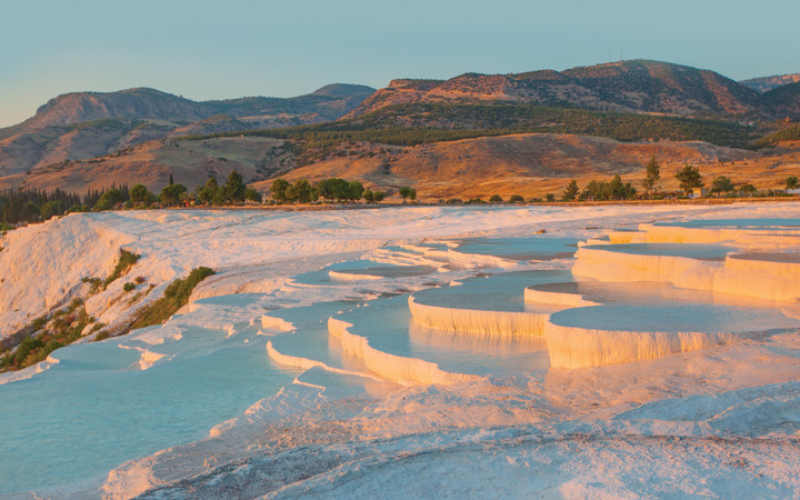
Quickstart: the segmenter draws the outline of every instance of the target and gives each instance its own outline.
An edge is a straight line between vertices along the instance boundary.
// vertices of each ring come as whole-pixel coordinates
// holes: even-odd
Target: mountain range
[[[58,96],[39,108],[35,116],[13,127],[0,130],[0,176],[15,174],[66,161],[100,157],[133,147],[148,141],[186,135],[293,126],[335,120],[352,110],[375,90],[369,87],[358,85],[332,84],[306,95],[293,98],[251,97],[227,100],[198,102],[153,89],[139,88],[110,93],[80,92]]]
[[[421,102],[461,102],[494,101],[576,107],[607,111],[661,113],[683,116],[758,115],[783,114],[780,102],[723,76],[711,71],[660,62],[635,60],[597,66],[576,68],[561,72],[549,70],[505,75],[485,75],[469,73],[444,81],[430,80],[396,80],[370,97],[349,116],[357,116],[391,105]]]
[[[625,148],[600,147],[587,139],[564,141],[521,141],[503,136],[540,133],[580,134],[630,142],[674,141],[705,140],[723,148],[741,147],[783,126],[783,121],[800,119],[800,75],[787,75],[737,82],[711,71],[655,61],[634,60],[559,71],[546,70],[500,75],[468,73],[446,80],[395,80],[379,91],[362,85],[332,84],[304,96],[286,99],[258,97],[199,102],[152,89],[139,88],[115,92],[78,92],[58,96],[41,107],[33,118],[0,131],[0,189],[11,187],[81,190],[123,183],[142,182],[157,191],[171,174],[190,188],[210,176],[225,176],[235,168],[250,182],[264,181],[302,167],[309,177],[321,176],[326,167],[340,176],[385,182],[384,188],[405,182],[420,182],[427,177],[415,168],[394,169],[412,174],[389,177],[378,175],[395,161],[388,146],[403,147],[440,142],[441,146],[425,146],[439,158],[446,148],[449,166],[440,171],[476,176],[479,170],[451,165],[460,147],[491,163],[493,157],[524,168],[535,156],[539,181],[546,170],[556,179],[580,163],[584,172],[607,172],[607,168],[594,169],[572,159],[614,150],[612,157],[597,160],[629,172],[640,159],[638,153],[625,161],[620,155]],[[515,155],[503,150],[536,143],[539,150],[549,144],[555,154]],[[718,151],[712,154],[699,153],[697,158],[743,160],[752,154]],[[441,165],[417,158],[417,162],[435,170]],[[662,151],[665,156],[684,159],[687,154]],[[450,195],[446,187],[436,191],[441,197]],[[481,176],[490,179],[492,173],[480,168]],[[709,151],[708,147],[690,147],[694,151]],[[480,137],[501,136],[487,142]]]

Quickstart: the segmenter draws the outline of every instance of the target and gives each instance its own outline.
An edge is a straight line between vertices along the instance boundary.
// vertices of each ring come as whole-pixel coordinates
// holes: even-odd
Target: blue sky
[[[233,98],[254,95],[288,97],[308,93],[330,82],[359,83],[381,88],[394,78],[448,78],[465,72],[506,73],[545,69],[562,69],[623,59],[648,58],[710,69],[736,79],[800,72],[799,1],[777,0],[752,1],[684,0],[652,2],[644,0],[553,1],[487,0],[308,1],[198,0],[191,1],[3,0],[0,16],[0,127],[15,124],[33,115],[39,106],[60,93],[85,90],[106,91],[148,86],[197,100]]]

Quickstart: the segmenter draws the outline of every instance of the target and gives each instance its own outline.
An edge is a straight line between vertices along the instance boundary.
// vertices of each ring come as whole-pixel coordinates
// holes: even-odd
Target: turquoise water
[[[30,379],[0,385],[0,421],[2,425],[0,481],[0,494],[62,484],[100,476],[127,460],[151,454],[164,448],[204,438],[214,425],[240,415],[256,401],[273,394],[293,380],[298,372],[271,364],[264,353],[266,337],[255,335],[256,329],[250,328],[228,339],[225,332],[193,328],[183,333],[183,340],[165,343],[150,350],[172,353],[173,360],[156,364],[144,372],[138,369],[139,351],[120,349],[120,343],[131,343],[132,338],[113,339],[102,342],[66,347],[53,353],[60,363]]]
[[[662,222],[656,223],[657,226],[698,228],[726,228],[766,230],[780,228],[796,230],[800,228],[800,219],[760,218],[762,219],[734,219],[712,220],[697,220],[673,222]]]
[[[493,239],[487,238],[462,240],[457,248],[458,252],[495,256],[511,260],[524,261],[532,260],[537,261],[571,257],[577,250],[578,238],[564,238],[544,236],[532,236],[532,237],[509,239]]]
[[[790,328],[800,328],[800,321],[785,316],[775,302],[740,297],[735,295],[677,288],[668,283],[652,282],[588,282],[559,283],[531,286],[537,290],[566,293],[577,293],[587,300],[603,304],[599,306],[570,309],[551,315],[551,321],[556,325],[605,330],[675,332],[746,332]]]
[[[676,304],[665,303],[658,305],[614,304],[565,310],[551,315],[551,322],[557,325],[611,331],[664,332],[701,332],[705,333],[728,332],[762,332],[781,329],[800,328],[800,321],[786,317],[779,310],[709,303],[689,304]]]
[[[381,351],[403,357],[421,359],[438,364],[441,369],[449,372],[480,375],[517,373],[547,368],[550,364],[546,344],[539,338],[508,340],[486,337],[475,334],[458,334],[425,328],[414,323],[407,305],[408,296],[400,296],[395,298],[372,301],[368,306],[352,310],[336,317],[355,325],[350,328],[351,333],[367,338],[371,346]]]
[[[597,249],[629,254],[640,255],[666,256],[691,258],[701,260],[723,260],[728,253],[736,250],[735,248],[722,245],[688,244],[671,243],[636,243],[632,244],[622,244],[590,246],[584,247],[590,249]]]
[[[414,293],[414,300],[422,304],[452,308],[479,310],[518,312],[530,310],[532,306],[524,301],[524,289],[532,285],[573,280],[572,274],[568,271],[523,271],[491,275],[463,280],[461,285],[427,289]],[[536,310],[542,310],[537,305]]]
[[[358,307],[361,303],[354,301],[336,301],[316,304],[312,306],[279,310],[268,314],[290,322],[297,327],[296,331],[282,333],[271,338],[273,347],[282,354],[290,356],[308,359],[324,363],[328,366],[348,370],[367,370],[359,359],[342,353],[341,344],[337,339],[329,339],[328,326],[328,319],[344,311],[348,311]]]
[[[346,274],[354,274],[374,276],[381,278],[400,278],[424,275],[435,271],[433,267],[418,265],[410,265],[406,266],[389,264],[365,259],[337,263],[318,270],[299,274],[293,277],[294,282],[301,285],[322,286],[334,284],[341,285],[341,281],[331,280],[329,272],[334,271]]]

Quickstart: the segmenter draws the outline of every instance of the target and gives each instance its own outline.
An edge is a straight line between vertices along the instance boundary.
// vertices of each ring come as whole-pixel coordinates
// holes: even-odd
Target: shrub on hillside
[[[141,256],[123,249],[121,249],[119,259],[114,269],[105,281],[104,285],[107,286],[124,274],[138,261]]]
[[[187,304],[193,290],[199,283],[209,276],[215,274],[215,271],[206,267],[200,267],[192,270],[186,278],[173,281],[165,290],[164,296],[142,310],[139,314],[137,319],[131,326],[131,330],[163,323],[183,306]]]

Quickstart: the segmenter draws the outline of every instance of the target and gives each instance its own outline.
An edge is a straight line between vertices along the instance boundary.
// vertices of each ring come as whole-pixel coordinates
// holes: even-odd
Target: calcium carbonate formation
[[[485,343],[505,342],[509,351],[519,350],[526,339],[536,338],[545,341],[550,368],[575,368],[639,361],[757,338],[800,327],[800,322],[791,312],[800,294],[800,257],[800,221],[777,219],[749,219],[643,224],[635,231],[615,231],[580,242],[571,271],[519,271],[455,282],[409,295],[405,305],[411,326],[399,321],[399,330],[421,328],[429,330],[426,342],[437,336],[455,335]],[[363,361],[369,371],[403,384],[461,383],[477,373],[474,366],[431,351],[399,354],[390,342],[383,351],[370,336],[387,329],[361,309],[336,315],[328,321],[329,333],[349,353]],[[502,270],[513,270],[518,264],[509,247],[498,239],[493,245],[445,242],[442,247],[419,245],[375,252],[385,268],[330,269],[330,280],[373,280],[389,276],[391,266],[423,264],[430,270],[449,266],[487,264]],[[562,258],[565,242],[543,237],[526,242],[528,252],[545,261],[549,253]],[[280,354],[271,346],[270,354],[279,362]],[[470,255],[472,247],[484,251]],[[441,366],[449,362],[453,371]]]

